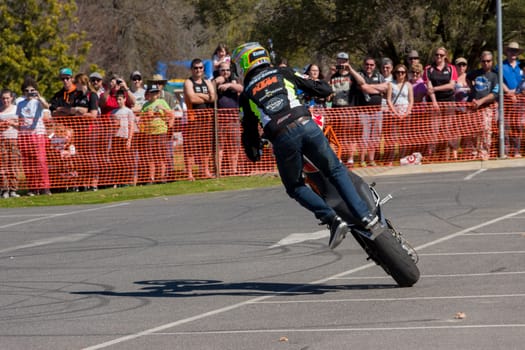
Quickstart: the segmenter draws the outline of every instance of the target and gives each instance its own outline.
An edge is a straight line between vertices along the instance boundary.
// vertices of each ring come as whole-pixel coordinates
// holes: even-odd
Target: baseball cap
[[[415,50],[411,50],[408,55],[407,57],[410,58],[417,58],[415,59],[419,58],[419,55],[417,51]]]
[[[348,60],[349,58],[349,57],[348,53],[344,52],[339,52],[336,57],[338,59],[343,59]]]
[[[147,92],[159,92],[160,90],[159,86],[156,84],[149,84],[147,88]]]
[[[140,71],[135,71],[131,73],[130,78],[132,81],[134,77],[140,77],[138,78],[142,79],[142,75]]]
[[[90,74],[89,78],[92,79],[98,79],[102,80],[103,78],[101,74],[97,72],[94,72]]]
[[[463,63],[467,65],[468,64],[467,60],[463,57],[460,57],[455,60],[455,65],[457,65],[461,63]]]
[[[64,67],[66,68],[61,68],[59,72],[59,75],[62,76],[66,75],[68,76],[72,76],[72,72],[71,68]]]

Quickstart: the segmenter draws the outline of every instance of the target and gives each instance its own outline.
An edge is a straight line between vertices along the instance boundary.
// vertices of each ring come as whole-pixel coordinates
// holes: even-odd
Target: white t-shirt
[[[33,98],[29,98],[21,101],[17,105],[17,109],[16,113],[20,118],[22,122],[19,128],[21,134],[46,135],[46,130],[44,122],[44,117],[49,115],[50,111],[48,109],[44,109],[42,105],[39,100]]]
[[[129,123],[131,120],[133,127],[133,132],[138,132],[138,128],[136,125],[136,120],[135,115],[131,109],[127,107],[123,107],[113,110],[111,113],[114,119],[119,121],[119,127],[115,134],[115,136],[123,138],[128,138],[129,132]]]
[[[0,112],[0,120],[4,121],[11,120],[18,120],[18,115],[16,114],[16,110],[17,110],[15,105],[11,105],[4,111]],[[12,126],[9,126],[7,129],[2,132],[2,138],[7,139],[17,139],[18,135],[18,130]]]

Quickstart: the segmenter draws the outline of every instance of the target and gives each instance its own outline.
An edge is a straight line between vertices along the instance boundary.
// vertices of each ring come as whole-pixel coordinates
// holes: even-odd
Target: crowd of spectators
[[[334,90],[325,107],[357,107],[342,116],[336,129],[348,167],[353,167],[355,152],[359,153],[360,166],[377,165],[376,159],[382,140],[389,144],[381,153],[383,165],[393,166],[395,154],[399,160],[416,151],[428,159],[489,159],[494,125],[497,119],[496,102],[500,87],[496,75],[498,67],[494,65],[492,52],[484,51],[480,57],[481,68],[469,67],[465,57],[457,57],[454,61],[445,47],[438,47],[433,52],[430,63],[422,64],[417,50],[411,50],[404,61],[396,64],[388,57],[381,58],[365,57],[361,69],[357,69],[357,64],[351,63],[347,52],[337,53],[335,66],[330,66],[330,75],[326,78]],[[525,121],[522,104],[519,94],[524,92],[519,86],[525,86],[523,66],[517,58],[523,51],[517,42],[510,42],[505,48],[506,58],[503,63],[505,101],[511,104],[506,115],[505,138],[505,149],[508,156],[521,157],[521,137]],[[483,125],[482,132],[458,136],[458,128],[474,120]],[[425,131],[429,136],[424,144],[414,145],[409,138],[414,135],[414,130]],[[445,143],[439,138],[443,135],[449,135]]]
[[[243,88],[241,79],[236,75],[227,46],[221,43],[212,54],[213,77],[205,76],[204,61],[198,58],[191,61],[191,75],[184,82],[182,98],[166,90],[167,79],[158,74],[145,81],[140,71],[132,71],[128,79],[116,74],[105,77],[99,72],[73,74],[71,68],[61,68],[57,76],[64,86],[47,101],[38,91],[38,84],[33,78],[26,78],[21,87],[22,95],[15,100],[15,92],[5,89],[1,91],[0,116],[0,174],[2,178],[0,193],[3,198],[18,197],[22,188],[27,195],[50,194],[57,176],[63,189],[74,191],[97,191],[100,183],[126,185],[164,183],[173,169],[175,124],[183,118],[184,162],[187,179],[210,178],[220,175],[235,175],[239,173],[240,148],[240,125],[236,113],[227,113],[214,120],[213,108],[236,110],[239,106],[238,97]],[[352,167],[357,156],[361,167],[378,165],[379,160],[388,167],[417,150],[430,160],[439,149],[445,149],[449,158],[459,159],[459,151],[470,159],[488,159],[492,140],[492,126],[497,117],[495,101],[500,88],[491,52],[485,51],[480,56],[481,68],[471,66],[463,56],[453,59],[444,47],[434,49],[430,64],[422,63],[417,51],[411,50],[403,62],[394,62],[389,58],[364,57],[361,65],[351,62],[347,52],[338,53],[333,64],[326,68],[314,62],[309,63],[300,73],[312,80],[324,79],[331,84],[333,92],[329,98],[319,99],[303,95],[305,105],[316,111],[331,108],[340,108],[343,116],[332,127],[340,142],[347,166]],[[505,48],[506,58],[503,63],[504,92],[508,102],[513,105],[507,118],[505,139],[510,156],[521,157],[521,138],[525,121],[522,100],[518,98],[525,90],[523,67],[517,58],[523,51],[517,42],[511,42]],[[406,132],[425,124],[432,135],[442,134],[451,135],[444,144],[430,138],[425,145],[413,145]],[[457,137],[453,130],[474,114],[483,124],[483,131]],[[218,165],[213,164],[213,142],[217,142]],[[288,61],[281,57],[279,65],[287,65]],[[381,145],[387,139],[390,149]],[[200,171],[194,175],[196,165]]]

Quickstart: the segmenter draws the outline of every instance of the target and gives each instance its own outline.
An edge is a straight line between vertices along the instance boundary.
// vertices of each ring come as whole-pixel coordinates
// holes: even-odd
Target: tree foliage
[[[0,75],[2,79],[2,85],[11,89],[16,92],[20,92],[20,86],[26,76],[31,76],[37,80],[41,93],[45,94],[58,89],[61,84],[57,79],[59,68],[66,67],[77,68],[84,60],[90,46],[89,42],[85,41],[85,34],[76,27],[77,23],[75,15],[76,7],[75,0],[28,0],[24,1],[12,0],[5,0],[0,3],[0,47],[2,54],[0,58]]]
[[[311,61],[330,62],[337,51],[349,51],[354,60],[359,60],[366,55],[377,57],[389,57],[400,63],[411,49],[417,49],[424,62],[429,62],[434,49],[442,45],[450,51],[450,60],[461,55],[475,63],[482,50],[496,50],[496,0],[378,0],[368,1],[346,0],[245,0],[241,12],[229,3],[226,9],[222,0],[194,0],[192,4],[196,7],[197,19],[209,28],[222,24],[235,23],[244,36],[242,41],[255,40],[265,43],[268,38],[272,38],[276,51],[292,60],[296,64],[304,64]],[[508,0],[503,6],[504,41],[525,39],[523,29],[524,0]],[[251,10],[243,13],[246,8]]]
[[[231,48],[243,42],[256,40],[266,45],[271,37],[277,55],[286,57],[296,67],[314,61],[326,66],[332,62],[337,51],[348,51],[355,63],[367,55],[392,58],[396,62],[401,62],[409,50],[417,49],[424,63],[428,62],[435,47],[444,46],[449,50],[451,59],[461,55],[475,65],[482,50],[497,50],[496,35],[496,0],[372,0],[368,1],[348,0],[175,0],[151,0],[147,2],[136,0],[2,0],[0,4],[0,70],[2,85],[18,91],[25,76],[30,74],[39,81],[41,91],[48,96],[62,86],[57,79],[58,68],[69,66],[75,71],[89,73],[95,69],[108,74],[117,73],[126,77],[134,70],[140,70],[146,78],[155,72],[157,61],[170,62],[195,58],[209,59],[216,45],[221,41]],[[503,4],[503,23],[504,43],[514,39],[525,46],[525,0],[506,0]],[[188,73],[185,67],[172,66],[168,72],[169,77],[186,77]]]
[[[95,44],[89,53],[88,61],[93,62],[102,67],[107,74],[116,73],[127,78],[132,71],[140,70],[146,79],[156,72],[158,61],[169,62],[184,60],[190,60],[195,57],[210,58],[213,49],[217,43],[214,36],[209,34],[215,32],[215,28],[204,30],[201,24],[195,20],[194,8],[183,0],[174,1],[156,0],[145,1],[141,0],[77,0],[79,10],[78,14],[80,25],[88,34],[87,38]],[[189,74],[186,68],[173,65],[168,73],[170,77],[176,76],[185,77]],[[83,70],[90,68],[84,65]]]

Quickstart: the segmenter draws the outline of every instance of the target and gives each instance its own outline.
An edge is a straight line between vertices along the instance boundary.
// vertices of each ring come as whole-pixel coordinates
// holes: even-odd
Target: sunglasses
[[[418,57],[410,57],[409,60],[417,60],[420,58]]]
[[[467,64],[465,63],[458,63],[457,66],[467,66]]]
[[[491,60],[481,60],[481,63],[490,63],[493,61]]]
[[[93,78],[89,80],[93,83],[94,82],[102,81],[102,79],[94,78]]]
[[[69,77],[61,77],[60,79],[63,81],[67,81],[71,80],[71,77],[67,76]]]
[[[195,66],[191,68],[194,70],[203,70],[204,68],[204,66]]]
[[[228,69],[221,69],[218,71],[223,72],[228,72],[232,70]]]
[[[395,71],[395,74],[406,74],[406,71],[402,70],[404,71]]]

